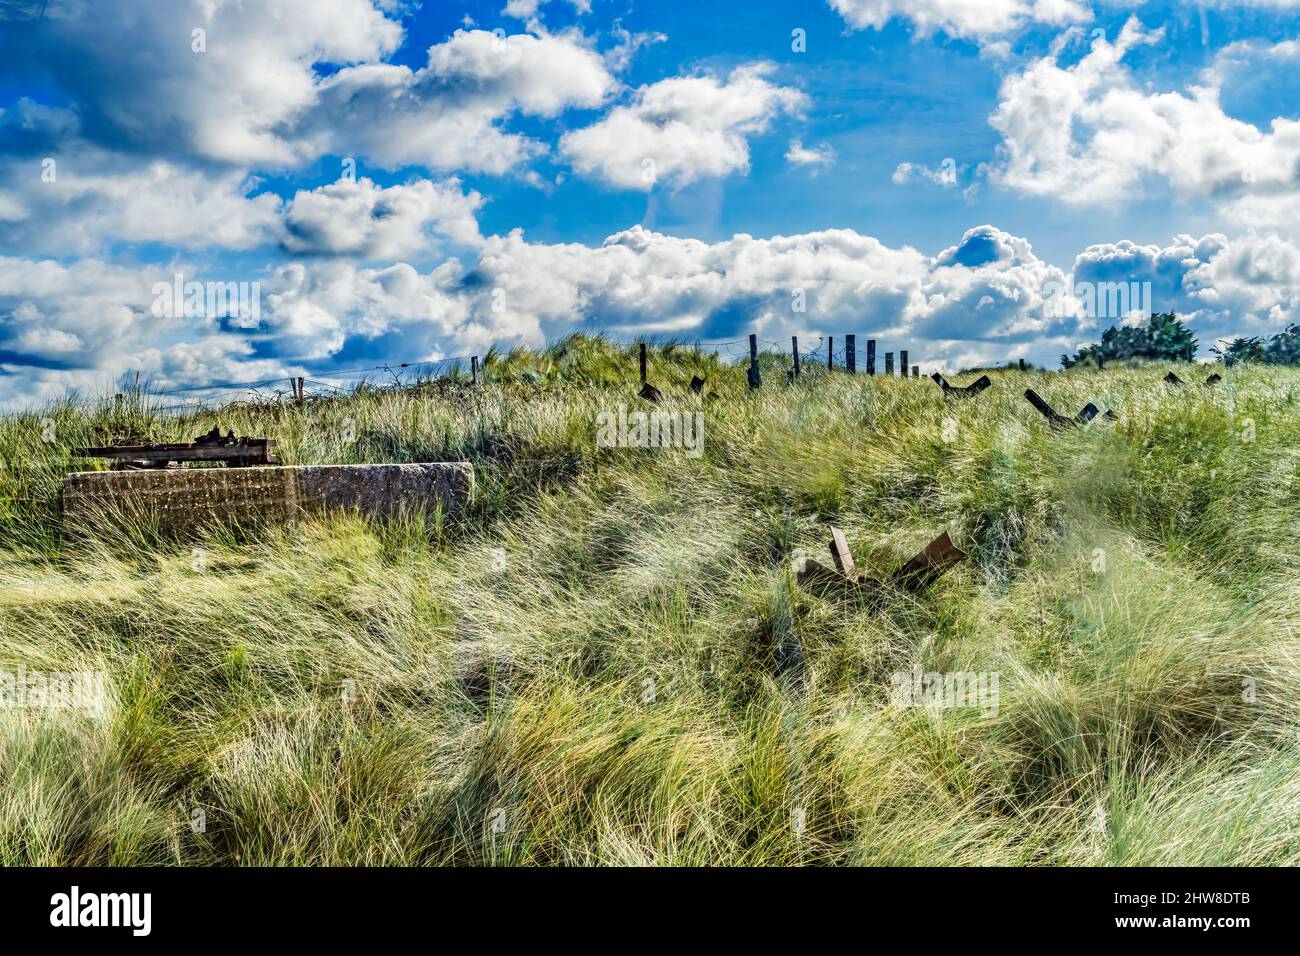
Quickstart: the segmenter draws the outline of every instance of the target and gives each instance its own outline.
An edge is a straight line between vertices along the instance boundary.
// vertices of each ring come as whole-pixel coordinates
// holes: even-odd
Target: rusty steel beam
[[[984,375],[969,385],[964,387],[950,385],[941,373],[935,372],[930,376],[941,388],[946,396],[961,397],[972,397],[990,387],[992,383],[988,376]]]
[[[966,559],[968,554],[953,543],[948,532],[945,530],[912,558],[895,575],[893,580],[896,585],[913,591],[918,590],[930,583],[947,569]]]
[[[1046,417],[1054,428],[1073,427],[1087,424],[1100,414],[1099,410],[1093,403],[1089,402],[1072,418],[1060,414],[1054,409],[1032,389],[1026,389],[1024,396],[1038,411]],[[1114,421],[1119,419],[1113,411],[1107,410],[1102,417],[1107,420]]]
[[[118,467],[163,468],[174,462],[215,462],[234,467],[280,464],[274,452],[275,439],[261,438],[236,438],[233,432],[223,437],[217,427],[210,432],[197,438],[193,443],[140,444],[78,447],[71,449],[71,455],[78,457],[94,457],[112,459]]]

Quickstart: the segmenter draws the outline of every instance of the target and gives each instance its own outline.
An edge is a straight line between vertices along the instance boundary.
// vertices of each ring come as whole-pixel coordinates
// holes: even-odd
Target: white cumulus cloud
[[[637,89],[630,104],[616,107],[597,123],[565,135],[561,141],[561,151],[579,173],[618,188],[648,191],[658,182],[676,188],[703,178],[724,176],[749,170],[748,136],[763,132],[778,114],[795,112],[806,104],[806,95],[794,89],[780,86],[766,79],[775,68],[765,62],[737,67],[724,78],[709,74],[671,78]]]
[[[1089,21],[1093,17],[1088,5],[1074,0],[830,0],[831,5],[851,27],[881,29],[893,18],[907,18],[923,34],[939,30],[953,36],[976,39],[1006,34],[1032,23],[1059,25]]]
[[[1085,283],[1150,282],[1152,310],[1176,312],[1188,319],[1204,347],[1237,335],[1266,335],[1300,319],[1300,246],[1275,236],[1177,236],[1164,246],[1122,242],[1089,246],[1064,268],[1039,258],[1025,239],[984,224],[933,256],[843,229],[761,239],[742,234],[712,244],[633,227],[597,245],[528,242],[520,232],[486,237],[472,263],[452,259],[424,272],[405,262],[370,268],[329,256],[282,266],[262,277],[262,320],[256,328],[235,331],[209,319],[157,317],[150,310],[153,283],[171,280],[170,269],[131,269],[88,259],[72,264],[0,257],[0,405],[51,397],[70,385],[102,390],[126,371],[140,368],[162,388],[261,378],[325,368],[341,354],[410,361],[481,352],[491,344],[541,344],[577,328],[633,334],[668,331],[712,341],[739,339],[752,330],[767,340],[853,333],[878,339],[880,352],[907,347],[915,364],[951,369],[1021,357],[1049,364],[1119,318],[1095,320],[1076,308],[1060,312],[1051,300],[1057,290]]]
[[[310,153],[363,154],[384,168],[418,165],[441,170],[463,169],[500,175],[547,150],[541,142],[503,128],[503,121],[517,114],[552,117],[571,107],[598,107],[617,86],[602,57],[575,36],[522,34],[500,37],[484,30],[457,31],[450,39],[429,49],[427,66],[417,70],[394,64],[371,64],[343,69],[319,83],[317,103],[299,119],[295,129],[311,146]]]
[[[817,167],[829,167],[834,164],[836,157],[835,151],[830,146],[825,144],[814,147],[805,147],[800,139],[791,140],[785,156],[786,161],[795,166],[809,166],[814,168],[814,175]]]
[[[428,179],[382,189],[365,177],[355,181],[342,181],[312,190],[300,190],[289,203],[283,215],[283,247],[293,253],[346,256],[369,260],[417,255],[431,251],[440,238],[471,247],[482,242],[476,215],[484,200],[477,192],[464,193],[456,179],[436,184]]]
[[[1149,179],[1163,180],[1180,195],[1208,199],[1220,207],[1230,219],[1247,226],[1286,225],[1286,213],[1300,206],[1300,121],[1275,118],[1267,131],[1225,114],[1216,85],[1196,85],[1183,92],[1149,92],[1141,88],[1121,61],[1135,46],[1160,42],[1164,30],[1146,30],[1136,18],[1130,18],[1113,44],[1100,38],[1079,62],[1066,68],[1058,62],[1059,50],[1005,79],[991,123],[1002,135],[1001,159],[992,172],[993,181],[1022,193],[1056,198],[1069,203],[1112,203],[1143,196]]]

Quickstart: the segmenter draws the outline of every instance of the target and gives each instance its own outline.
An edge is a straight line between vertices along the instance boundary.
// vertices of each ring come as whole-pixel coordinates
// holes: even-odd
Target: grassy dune
[[[793,386],[773,358],[758,393],[747,391],[743,371],[687,346],[654,353],[649,377],[679,410],[704,411],[705,453],[596,448],[594,416],[621,403],[637,408],[635,354],[598,340],[573,339],[544,352],[493,356],[482,389],[443,385],[175,417],[141,394],[122,405],[77,401],[0,420],[0,670],[106,671],[109,703],[101,719],[72,711],[0,710],[0,864],[1294,864],[1300,861],[1300,536],[1298,372],[1271,367],[1232,368],[1218,389],[1164,386],[1165,366],[1062,373],[994,373],[994,388],[968,402],[945,401],[933,383],[830,375],[812,368]],[[213,426],[277,438],[286,463],[472,459],[479,489],[473,507],[458,515],[422,514],[380,526],[346,515],[281,530],[235,529],[177,542],[140,526],[97,541],[60,533],[57,494],[70,445],[131,433],[154,440],[187,440]],[[864,571],[883,577],[946,526],[972,559],[919,594],[889,590],[878,604],[811,595],[792,580],[797,548],[823,561],[829,523],[843,528]],[[997,673],[997,713],[891,703],[891,675],[920,665],[925,671]],[[1118,410],[1119,422],[1055,434],[1020,395],[1030,385],[1069,414],[1089,400]],[[706,374],[711,400],[688,396],[693,373]]]

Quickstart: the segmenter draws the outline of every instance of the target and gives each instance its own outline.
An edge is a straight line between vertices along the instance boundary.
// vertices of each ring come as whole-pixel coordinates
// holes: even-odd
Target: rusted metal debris
[[[653,385],[643,382],[638,396],[654,404],[660,404],[663,399],[662,393]],[[689,386],[691,393],[697,395],[702,394],[707,379],[697,376],[693,376]]]
[[[839,528],[831,527],[832,539],[830,547],[836,567],[840,572],[850,579],[854,579],[858,577],[850,550],[845,537]]]
[[[244,467],[258,465],[276,465],[280,463],[274,452],[276,440],[267,438],[238,438],[233,431],[223,436],[215,426],[209,433],[197,437],[193,443],[131,444],[73,448],[72,455],[80,457],[98,457],[112,459],[114,468],[138,469],[145,468],[165,468],[174,463],[179,465],[185,462],[223,463],[229,467]]]
[[[969,555],[953,543],[947,530],[932,541],[895,574],[894,583],[910,590],[917,590],[927,585],[950,567],[966,559]]]
[[[1176,374],[1171,371],[1165,376],[1164,381],[1169,384],[1175,386],[1181,386],[1185,384]],[[1213,373],[1207,377],[1203,384],[1207,387],[1213,386],[1222,381],[1222,376],[1217,373]]]
[[[990,387],[992,383],[988,376],[984,375],[968,386],[961,387],[951,385],[940,373],[934,372],[931,377],[942,389],[945,396],[962,397],[971,397]]]
[[[1061,415],[1056,411],[1032,389],[1025,389],[1024,397],[1041,413],[1047,418],[1054,428],[1069,427],[1075,427],[1086,424],[1095,418],[1100,414],[1099,410],[1093,403],[1089,402],[1072,418]],[[1107,410],[1102,417],[1108,420],[1117,420],[1118,416],[1113,411]]]
[[[647,368],[648,364],[647,351],[647,346],[644,342],[639,344],[639,372],[641,387],[638,393],[639,397],[654,404],[659,404],[662,400],[662,393],[647,381]]]
[[[832,569],[812,559],[806,559],[796,578],[800,586],[818,593],[869,591],[877,592],[886,587],[886,583],[858,573],[845,537],[840,529],[832,527],[829,548],[836,567]],[[925,587],[946,570],[969,556],[953,543],[948,532],[944,531],[913,557],[891,578],[889,584],[911,591],[917,591]]]
[[[851,578],[810,558],[805,560],[803,567],[797,574],[797,582],[801,587],[823,596],[835,592],[841,592],[846,594],[860,590],[865,582],[858,578]],[[880,582],[870,582],[876,584]]]

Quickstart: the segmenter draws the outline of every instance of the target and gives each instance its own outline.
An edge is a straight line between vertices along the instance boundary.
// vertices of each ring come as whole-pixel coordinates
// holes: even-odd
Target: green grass
[[[638,400],[634,351],[578,337],[543,352],[492,356],[483,388],[363,389],[353,397],[175,416],[151,411],[165,401],[132,394],[120,405],[79,401],[0,419],[0,670],[106,671],[110,698],[102,719],[70,711],[0,709],[0,864],[1095,864],[1102,865],[1300,863],[1300,585],[1300,490],[1292,480],[1300,447],[1300,373],[1276,367],[1234,367],[1217,390],[1163,385],[1168,367],[993,374],[994,388],[967,402],[945,401],[933,383],[807,372],[790,386],[776,357],[765,359],[763,390],[748,392],[743,371],[687,345],[654,351],[649,376],[676,408],[705,413],[705,453],[596,448],[595,414]],[[178,541],[137,525],[97,540],[61,531],[57,496],[71,446],[121,435],[185,441],[213,426],[277,438],[286,463],[471,459],[476,467],[476,502],[460,514],[418,513],[382,526],[346,514],[278,530],[234,529]],[[809,594],[791,576],[797,548],[822,561],[830,523],[843,528],[864,571],[883,577],[945,527],[972,558],[920,594],[889,590],[876,603]],[[891,675],[919,664],[927,671],[997,672],[998,712],[891,705]],[[1120,422],[1056,434],[1020,396],[1029,385],[1070,415],[1089,399],[1118,410]],[[704,373],[712,398],[690,398],[686,382]]]

